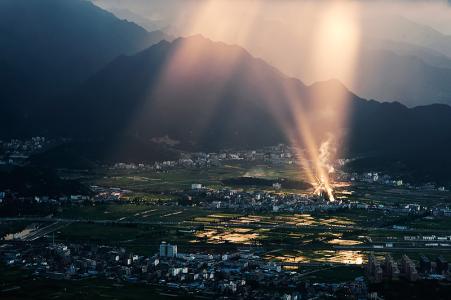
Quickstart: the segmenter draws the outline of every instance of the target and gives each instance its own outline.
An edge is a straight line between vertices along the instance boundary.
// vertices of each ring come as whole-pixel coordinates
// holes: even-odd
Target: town
[[[422,283],[428,286],[446,285],[450,278],[448,264],[451,236],[448,227],[451,217],[449,202],[449,188],[432,183],[413,184],[402,178],[375,171],[358,173],[346,171],[347,160],[339,159],[333,163],[333,199],[303,178],[292,176],[302,171],[295,153],[301,153],[283,144],[262,149],[238,151],[227,150],[217,153],[183,153],[177,161],[162,161],[149,164],[125,162],[99,166],[98,175],[85,179],[86,173],[60,169],[60,177],[81,180],[88,188],[82,193],[40,193],[24,195],[17,191],[6,189],[0,192],[0,224],[2,231],[0,254],[6,268],[24,270],[36,278],[64,281],[93,280],[107,280],[128,286],[145,285],[161,294],[195,297],[216,297],[239,299],[302,299],[329,297],[360,299],[383,299],[386,295],[387,284]],[[32,147],[25,147],[18,141],[10,142],[8,163],[21,164],[19,160],[10,161],[11,155],[22,156],[32,155],[47,143],[45,138],[33,138]],[[20,286],[0,287],[6,291],[17,292]],[[344,274],[330,281],[327,274]]]
[[[281,299],[302,299],[306,297],[318,296],[341,292],[345,295],[357,298],[366,297],[367,289],[363,278],[357,278],[353,281],[339,284],[313,284],[303,283],[301,278],[311,272],[294,269],[288,270],[284,269],[282,265],[266,261],[253,252],[247,249],[221,255],[201,253],[187,254],[177,252],[177,246],[162,241],[159,247],[159,252],[152,256],[146,257],[134,254],[124,249],[98,245],[62,244],[44,244],[27,247],[1,248],[2,259],[10,266],[21,267],[37,276],[55,279],[62,279],[71,280],[102,277],[117,281],[132,283],[156,284],[164,287],[169,291],[198,295],[223,296],[246,299],[276,298]],[[331,269],[335,267],[331,265],[326,267]]]

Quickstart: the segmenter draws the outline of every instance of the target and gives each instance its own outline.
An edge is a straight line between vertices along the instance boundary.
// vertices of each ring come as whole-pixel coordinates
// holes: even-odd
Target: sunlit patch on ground
[[[285,224],[301,226],[344,226],[355,225],[355,222],[348,218],[344,217],[322,218],[317,218],[312,216],[308,214],[295,214],[291,216],[279,216],[275,218],[277,221],[285,223]]]
[[[346,251],[342,250],[338,251],[328,250],[317,250],[315,251],[291,251],[285,254],[281,253],[281,251],[267,253],[263,258],[272,261],[277,261],[287,263],[327,263],[346,264],[359,265],[363,264],[366,260],[366,255],[358,251]]]
[[[319,225],[336,226],[344,226],[353,225],[356,223],[345,217],[336,217],[334,218],[320,218],[318,221]]]
[[[261,222],[264,217],[258,216],[253,216],[252,215],[245,217],[241,217],[235,220],[232,221],[235,223],[248,223],[246,224],[252,223],[256,223]]]
[[[222,231],[215,229],[208,229],[195,232],[195,236],[199,239],[206,239],[206,242],[212,244],[221,244],[226,242],[236,244],[241,244],[245,245],[258,244],[260,239],[264,237],[257,233],[251,229],[243,228],[235,228],[230,230]]]
[[[306,256],[298,255],[287,255],[279,256],[270,255],[263,257],[268,260],[275,261],[294,263],[298,263],[309,262],[309,260]]]
[[[327,242],[328,243],[333,245],[344,246],[351,246],[361,244],[363,243],[361,241],[353,240],[346,240],[338,239],[334,239]]]
[[[309,215],[307,214],[296,214],[292,216],[280,216],[276,217],[276,220],[282,222],[292,225],[303,226],[313,225],[315,223],[315,219]]]
[[[319,258],[314,260],[321,262],[337,263],[350,264],[356,264],[358,265],[363,264],[365,256],[360,252],[358,251],[344,251],[346,250],[341,251],[319,250],[314,252],[316,256],[317,255],[320,256]]]

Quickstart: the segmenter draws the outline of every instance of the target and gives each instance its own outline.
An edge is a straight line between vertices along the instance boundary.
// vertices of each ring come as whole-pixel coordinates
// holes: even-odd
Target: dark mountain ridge
[[[215,150],[226,147],[249,148],[275,144],[280,142],[291,143],[293,137],[299,130],[299,118],[307,125],[318,146],[330,133],[345,132],[343,155],[385,156],[392,161],[404,160],[430,162],[430,168],[424,163],[424,173],[431,175],[437,167],[451,165],[446,153],[451,150],[451,107],[444,105],[432,105],[410,108],[396,102],[390,103],[364,100],[351,93],[337,81],[328,81],[306,86],[296,79],[287,77],[263,61],[255,58],[241,48],[211,41],[200,36],[178,39],[171,43],[163,41],[133,56],[121,56],[95,75],[68,98],[64,105],[55,108],[55,115],[60,116],[53,124],[48,124],[48,131],[59,135],[105,137],[118,134],[137,136],[144,140],[165,136],[179,142],[178,147],[190,150]],[[348,114],[348,121],[342,124],[336,121],[336,116],[345,110]]]
[[[65,101],[58,97],[74,88],[121,54],[131,54],[142,50],[166,37],[161,31],[149,32],[133,23],[121,20],[87,1],[79,0],[1,0],[0,5],[0,95],[1,101],[0,108],[8,117],[0,121],[0,135],[13,137],[27,133],[22,124],[32,122],[37,110],[53,104],[50,100]]]

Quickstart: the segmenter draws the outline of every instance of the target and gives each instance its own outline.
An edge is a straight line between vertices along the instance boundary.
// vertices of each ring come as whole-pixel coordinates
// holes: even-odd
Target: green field
[[[424,221],[420,216],[388,216],[379,211],[363,210],[342,210],[331,213],[299,214],[277,213],[253,214],[241,214],[230,211],[211,211],[195,207],[179,207],[159,205],[115,204],[98,204],[94,206],[75,206],[64,209],[58,217],[89,220],[114,220],[115,224],[74,223],[61,229],[57,235],[57,239],[66,242],[74,241],[116,245],[128,248],[139,253],[148,255],[156,253],[158,244],[163,240],[178,244],[181,252],[194,252],[202,250],[220,251],[231,250],[241,247],[260,247],[273,255],[268,255],[268,259],[285,260],[292,256],[302,261],[346,262],[358,263],[366,260],[367,252],[357,256],[348,250],[336,251],[335,246],[366,244],[370,238],[385,238],[392,237],[402,240],[404,235],[425,234],[433,234],[435,226],[431,226],[431,231],[409,232],[391,230],[393,224],[402,225],[409,225]],[[443,251],[436,252],[431,248],[432,256],[442,254]],[[282,228],[277,225],[292,225],[292,228]],[[341,227],[335,229],[335,225],[348,226],[345,230]],[[438,220],[446,227],[447,220]],[[228,227],[222,223],[234,224],[234,227]],[[421,223],[414,226],[424,228]],[[271,226],[268,228],[259,228],[262,226]],[[382,228],[375,231],[375,227]]]
[[[330,264],[348,264],[356,267],[336,267],[306,274],[308,280],[329,281],[337,278],[349,280],[361,275],[361,264],[365,263],[369,250],[358,251],[351,246],[370,245],[370,239],[388,240],[392,237],[402,241],[404,235],[439,235],[436,231],[441,230],[440,235],[451,234],[451,218],[426,218],[422,216],[403,216],[387,213],[381,210],[341,209],[333,212],[299,213],[248,213],[230,210],[209,210],[198,207],[176,206],[174,196],[170,192],[189,189],[192,183],[199,183],[211,187],[223,186],[220,180],[247,175],[270,179],[281,177],[302,180],[302,172],[291,166],[278,166],[258,165],[248,162],[239,162],[228,165],[203,169],[176,169],[165,172],[99,169],[90,174],[78,174],[85,184],[107,187],[118,187],[130,190],[129,199],[139,198],[145,201],[131,203],[126,201],[103,204],[95,203],[63,206],[54,217],[75,220],[55,233],[56,240],[64,243],[77,242],[119,246],[142,255],[152,255],[158,252],[158,246],[162,240],[177,244],[181,253],[207,252],[212,253],[232,252],[240,248],[252,248],[267,260],[291,263],[324,263],[326,267]],[[357,183],[342,189],[351,192],[350,199],[372,204],[420,203],[429,206],[446,203],[450,193],[434,191],[426,192],[372,184]],[[419,252],[413,248],[391,253],[397,260],[404,252],[417,261],[420,254],[426,254],[433,260],[440,254],[451,260],[451,254],[431,249]],[[25,225],[21,223],[13,224],[0,224],[0,233],[14,230],[18,231]],[[393,225],[407,226],[412,231],[393,231]],[[387,249],[376,250],[377,257],[383,258]],[[113,221],[102,225],[102,220]],[[108,295],[107,289],[101,293]],[[139,290],[143,287],[132,286]]]
[[[409,223],[407,225],[413,228],[421,228],[433,230],[449,230],[449,233],[451,233],[451,218],[449,217],[433,217],[431,218],[426,218],[416,219]]]
[[[222,179],[233,178],[243,176],[252,176],[269,179],[284,178],[289,178],[295,180],[306,180],[303,172],[297,166],[283,165],[277,165],[257,164],[253,162],[230,162],[222,166],[206,168],[187,168],[173,169],[159,172],[151,170],[132,170],[110,169],[98,169],[88,174],[83,173],[77,174],[71,173],[61,175],[73,179],[79,179],[87,185],[96,185],[106,187],[119,187],[125,189],[131,190],[135,193],[146,194],[181,190],[190,188],[192,183],[198,183],[211,188],[216,188],[222,186]]]
[[[413,203],[417,203],[421,205],[433,206],[439,204],[448,203],[451,196],[451,192],[445,192],[428,190],[424,191],[422,190],[410,189],[406,187],[395,187],[386,185],[371,183],[355,183],[349,188],[355,193],[349,198],[365,203],[388,205],[404,205]]]

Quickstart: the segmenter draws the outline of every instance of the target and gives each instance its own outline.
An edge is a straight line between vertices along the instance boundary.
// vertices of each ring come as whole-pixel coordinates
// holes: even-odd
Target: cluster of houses
[[[334,293],[338,291],[343,291],[355,296],[367,294],[367,289],[364,281],[360,277],[354,281],[337,284],[323,283],[311,283],[302,279],[302,270],[285,270],[280,264],[264,260],[250,250],[239,250],[234,253],[212,254],[201,253],[191,254],[178,253],[177,246],[162,242],[159,248],[159,253],[151,256],[144,256],[131,253],[123,248],[83,244],[12,244],[1,248],[0,253],[6,265],[19,267],[27,269],[35,275],[55,279],[75,279],[100,277],[125,282],[151,284],[155,284],[173,291],[189,291],[207,295],[225,295],[236,296],[243,299],[267,298],[276,299],[300,299]]]
[[[57,143],[56,141],[48,139],[44,137],[37,136],[29,139],[25,140],[12,139],[8,141],[0,141],[0,148],[4,152],[0,156],[0,165],[19,165],[23,163],[28,159],[30,155],[44,150]]]
[[[94,186],[90,186],[91,191],[95,194],[92,198],[92,200],[102,202],[115,201],[120,200],[124,197],[132,193],[130,190],[120,188],[116,187],[104,187],[93,185]]]
[[[331,211],[347,207],[347,205],[340,201],[332,202],[328,201],[320,196],[310,194],[282,193],[259,190],[252,190],[246,191],[227,188],[213,189],[203,189],[200,184],[193,184],[191,191],[185,191],[184,196],[187,196],[189,200],[187,204],[194,203],[199,206],[211,209],[227,209],[244,212],[302,212],[325,211]]]
[[[304,213],[323,211],[335,211],[341,209],[353,209],[376,210],[382,211],[386,214],[399,215],[426,215],[430,213],[434,216],[451,216],[451,210],[447,207],[433,207],[423,206],[417,203],[403,204],[404,205],[370,204],[345,198],[342,198],[332,202],[328,200],[320,195],[311,194],[289,193],[284,192],[259,190],[258,189],[248,190],[225,188],[213,189],[204,187],[200,184],[192,184],[191,189],[177,195],[180,198],[186,198],[190,201],[183,202],[188,205],[194,205],[216,210],[227,209],[244,212],[289,212]],[[395,227],[400,230],[409,228]],[[181,204],[178,200],[177,205]]]
[[[152,164],[138,163],[132,163],[122,162],[114,164],[111,168],[115,169],[138,170],[136,169],[159,170],[166,170],[176,168],[199,168],[215,166],[219,166],[222,162],[229,161],[260,161],[275,164],[294,164],[295,160],[292,148],[282,144],[277,146],[267,147],[257,150],[224,150],[220,152],[212,152],[208,153],[204,152],[182,153],[180,158],[177,160],[156,162]]]
[[[357,182],[374,183],[379,184],[396,187],[404,187],[412,189],[427,191],[435,191],[446,192],[449,190],[443,186],[439,186],[431,182],[420,185],[414,185],[405,182],[401,179],[397,178],[393,178],[393,177],[387,174],[382,174],[379,172],[365,172],[361,173],[353,173],[349,174],[343,173],[341,174],[343,178],[352,182]]]

